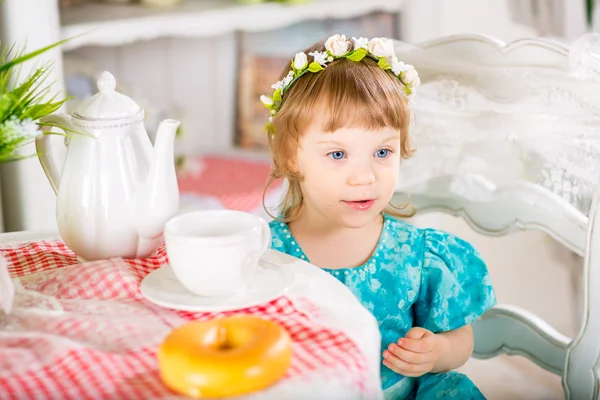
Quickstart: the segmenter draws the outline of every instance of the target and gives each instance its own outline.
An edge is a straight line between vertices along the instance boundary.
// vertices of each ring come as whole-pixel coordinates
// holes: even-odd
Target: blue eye
[[[329,156],[335,160],[339,160],[345,158],[346,155],[345,152],[341,151],[335,151],[328,154],[328,156]]]
[[[386,158],[389,154],[390,151],[387,149],[380,149],[375,153],[376,157],[381,158]]]

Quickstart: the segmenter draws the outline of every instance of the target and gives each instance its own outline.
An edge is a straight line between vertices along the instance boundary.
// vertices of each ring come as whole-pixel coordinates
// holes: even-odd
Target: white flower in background
[[[2,142],[26,141],[34,139],[42,134],[37,124],[30,119],[26,119],[22,121],[15,117],[12,117],[4,122],[1,127],[2,135]]]
[[[417,72],[414,67],[414,66],[409,64],[405,64],[404,66],[404,70],[401,75],[401,78],[404,83],[412,88],[417,88],[420,84],[420,79]]]
[[[32,139],[42,135],[42,131],[39,128],[38,124],[30,119],[26,119],[22,121],[21,122],[21,126],[24,138],[25,137],[32,138]]]
[[[326,52],[322,52],[314,51],[316,52],[311,52],[308,54],[314,58],[314,61],[323,66],[327,64],[328,60],[327,62],[328,55]]]
[[[293,63],[293,67],[298,70],[301,70],[305,68],[308,62],[308,58],[306,54],[303,52],[298,52],[300,53],[296,53],[294,59]]]
[[[369,39],[362,37],[358,38],[353,37],[352,39],[354,42],[354,48],[355,50],[361,48],[369,50],[368,49]]]
[[[369,41],[368,45],[368,49],[373,56],[378,57],[391,57],[394,53],[394,49],[393,40],[386,38],[374,38]]]
[[[273,105],[274,103],[272,98],[268,96],[264,95],[261,95],[260,98],[261,102],[266,106],[269,107]]]
[[[391,57],[390,63],[392,72],[397,76],[401,74],[405,69],[405,65],[403,62],[399,61],[397,57],[395,55]]]
[[[350,42],[348,42],[345,35],[336,34],[327,39],[325,43],[325,47],[329,53],[330,53],[334,56],[342,56],[348,52],[350,46]]]

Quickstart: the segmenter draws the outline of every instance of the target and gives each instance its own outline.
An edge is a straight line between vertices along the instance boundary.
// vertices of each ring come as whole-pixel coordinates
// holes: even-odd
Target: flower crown
[[[269,122],[266,126],[267,131],[273,118],[280,109],[284,93],[292,86],[295,81],[308,72],[316,73],[325,69],[329,63],[337,59],[345,58],[355,62],[359,62],[366,57],[374,59],[383,70],[391,70],[404,86],[404,91],[410,102],[420,84],[420,79],[414,66],[400,62],[394,53],[394,45],[392,39],[382,38],[367,39],[362,37],[357,39],[353,37],[354,47],[345,35],[335,34],[327,39],[325,43],[326,52],[315,51],[308,54],[313,57],[313,61],[309,63],[307,54],[302,52],[296,53],[294,58],[291,62],[291,69],[285,77],[271,86],[275,90],[271,96],[264,95],[260,96],[260,100],[270,112]]]

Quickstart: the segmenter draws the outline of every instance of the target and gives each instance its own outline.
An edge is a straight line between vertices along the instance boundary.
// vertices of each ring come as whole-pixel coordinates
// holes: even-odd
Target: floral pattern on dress
[[[471,323],[496,303],[495,295],[486,266],[479,253],[467,242],[451,234],[433,229],[420,229],[394,217],[384,214],[383,229],[373,254],[367,262],[354,268],[334,269],[322,268],[348,287],[360,301],[377,319],[382,339],[381,348],[385,349],[392,343],[403,337],[412,327],[419,326],[436,333],[457,329]],[[401,399],[457,398],[466,399],[484,398],[469,378],[457,372],[431,373],[416,379],[410,379],[398,374],[381,364],[381,380],[386,398]],[[285,223],[275,220],[270,223],[273,249],[310,262]]]

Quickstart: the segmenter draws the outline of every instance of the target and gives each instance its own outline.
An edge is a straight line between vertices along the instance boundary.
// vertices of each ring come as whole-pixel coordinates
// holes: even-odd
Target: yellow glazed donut
[[[165,338],[158,351],[158,363],[160,376],[166,386],[176,392],[196,399],[208,397],[223,397],[239,395],[263,389],[273,384],[285,374],[291,364],[292,352],[292,343],[288,332],[277,323],[249,315],[225,317],[205,322],[191,322],[178,327]]]

